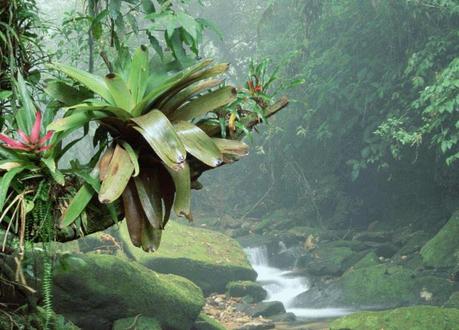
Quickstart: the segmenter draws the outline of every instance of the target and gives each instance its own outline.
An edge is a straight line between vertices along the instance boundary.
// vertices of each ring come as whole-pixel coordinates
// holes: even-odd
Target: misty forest
[[[459,330],[459,0],[0,0],[0,330],[26,329],[47,330],[261,330],[265,329],[304,330]]]

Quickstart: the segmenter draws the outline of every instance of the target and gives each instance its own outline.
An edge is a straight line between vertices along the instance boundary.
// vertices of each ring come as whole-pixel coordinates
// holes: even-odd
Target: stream
[[[268,252],[266,247],[253,247],[244,249],[249,261],[254,269],[258,274],[257,282],[259,282],[268,293],[267,297],[265,301],[279,301],[283,303],[287,312],[294,313],[299,320],[313,320],[333,318],[349,314],[353,311],[342,308],[325,308],[315,309],[298,307],[293,305],[294,298],[301,293],[309,290],[309,284],[307,278],[292,274],[291,270],[284,270],[270,266],[268,258]]]

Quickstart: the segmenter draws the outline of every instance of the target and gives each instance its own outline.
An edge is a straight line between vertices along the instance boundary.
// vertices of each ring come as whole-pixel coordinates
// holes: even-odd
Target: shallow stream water
[[[286,311],[294,313],[299,320],[313,320],[334,318],[352,313],[351,309],[338,308],[322,308],[318,309],[304,308],[294,306],[293,302],[295,297],[309,289],[308,279],[297,275],[293,275],[290,270],[283,270],[269,265],[268,252],[266,247],[254,247],[250,248],[246,248],[245,252],[251,265],[258,274],[257,282],[261,284],[268,293],[268,295],[265,301],[279,301],[283,303]]]

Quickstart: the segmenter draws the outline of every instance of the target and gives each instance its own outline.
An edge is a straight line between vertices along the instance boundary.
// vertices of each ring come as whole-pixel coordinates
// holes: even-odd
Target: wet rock
[[[296,319],[296,317],[294,313],[284,313],[275,315],[269,317],[269,319],[275,322],[294,322]]]
[[[242,304],[237,306],[238,310],[242,311],[249,315],[253,317],[258,317],[260,316],[265,317],[269,317],[274,315],[281,314],[286,312],[284,307],[282,303],[278,301],[273,301],[269,302],[263,302],[252,305],[244,305]]]
[[[306,269],[309,274],[316,276],[323,276],[325,275],[336,276],[341,274],[348,268],[353,264],[353,257],[355,254],[350,248],[344,247],[338,247],[323,245],[311,252],[312,257],[306,265]]]
[[[267,295],[266,290],[259,284],[255,282],[247,281],[238,281],[234,282],[227,283],[227,294],[232,297],[248,297],[252,298],[251,302],[254,303],[259,302],[265,299]]]
[[[123,242],[126,253],[139,263],[155,271],[166,274],[175,274],[191,280],[202,289],[206,296],[214,292],[225,292],[226,285],[231,281],[246,280],[255,281],[257,275],[249,263],[245,254],[238,242],[223,234],[210,230],[183,225],[173,221],[169,221],[167,230],[164,231],[161,249],[154,253],[147,253],[140,249],[132,246],[125,224],[120,225],[118,235]]]

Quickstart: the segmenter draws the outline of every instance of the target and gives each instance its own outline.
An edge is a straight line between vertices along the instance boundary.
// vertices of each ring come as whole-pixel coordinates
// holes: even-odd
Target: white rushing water
[[[309,284],[306,278],[295,275],[292,275],[291,271],[281,269],[269,266],[268,255],[266,247],[245,248],[249,261],[254,269],[258,274],[257,282],[261,284],[268,293],[266,301],[279,301],[283,303],[287,312],[292,312],[299,318],[311,319],[328,318],[336,317],[350,314],[351,310],[340,308],[323,308],[319,309],[303,308],[298,308],[293,305],[294,298],[305,291],[309,290]]]

